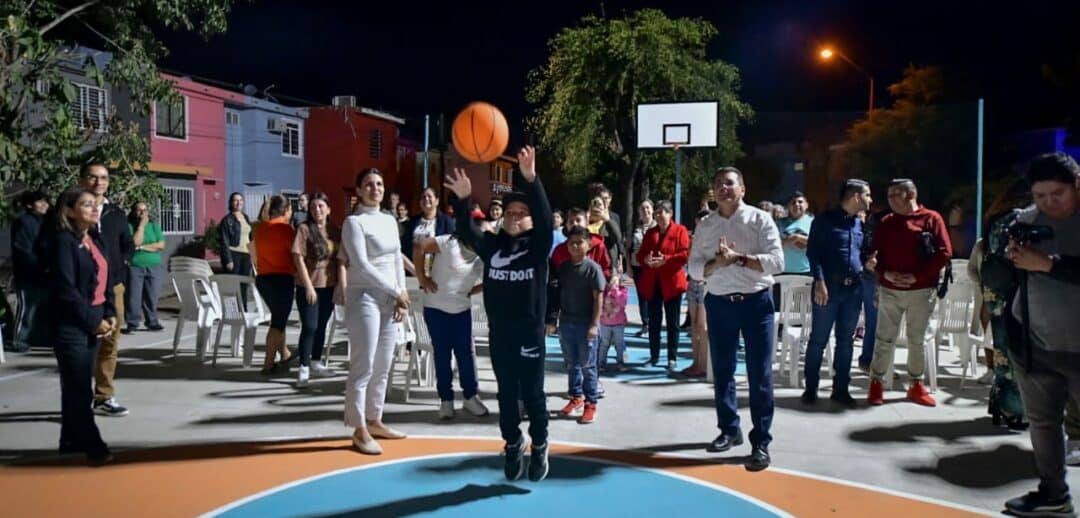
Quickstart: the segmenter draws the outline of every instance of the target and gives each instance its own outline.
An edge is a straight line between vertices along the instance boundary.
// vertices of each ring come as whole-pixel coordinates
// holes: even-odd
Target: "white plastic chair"
[[[330,356],[330,352],[335,344],[335,336],[341,330],[345,328],[345,307],[342,305],[335,305],[333,314],[328,327],[327,336],[324,349],[323,357],[327,362]],[[351,342],[346,339],[346,358],[351,358]]]
[[[781,312],[783,327],[783,335],[781,341],[782,356],[786,359],[790,387],[799,387],[799,367],[802,345],[808,341],[811,329],[812,313],[812,292],[809,286],[794,287],[782,288],[781,301]]]
[[[217,351],[220,345],[223,330],[226,325],[231,326],[232,353],[235,357],[239,352],[242,338],[244,368],[251,365],[254,351],[256,332],[259,326],[270,321],[270,314],[255,284],[255,280],[251,277],[228,274],[219,274],[211,277],[211,282],[216,286],[218,294],[216,303],[220,316],[211,364],[216,366]],[[245,285],[247,293],[247,310],[245,311],[242,299],[242,292]]]
[[[217,297],[211,284],[207,278],[199,274],[193,273],[173,272],[170,276],[180,307],[173,339],[173,357],[177,356],[184,325],[188,322],[194,322],[197,327],[197,333],[195,351],[200,360],[205,358],[206,347],[214,321],[221,316],[220,308],[217,304]]]
[[[471,309],[472,333],[474,341],[474,345],[478,341],[489,342],[489,323],[487,314],[483,302],[483,298],[475,298],[472,300]]]
[[[199,274],[206,278],[208,278],[214,274],[210,265],[205,259],[176,256],[169,258],[169,271],[179,273],[188,273]]]
[[[973,376],[977,369],[977,357],[978,341],[971,339],[970,332],[972,316],[974,309],[974,292],[972,283],[956,283],[951,285],[945,298],[937,301],[938,331],[951,336],[951,343],[958,347],[962,366],[961,387],[970,372]],[[932,390],[936,390],[936,370],[929,373]],[[936,343],[934,348],[936,357]]]
[[[408,402],[412,383],[415,378],[418,386],[429,387],[434,387],[435,383],[434,349],[428,329],[423,317],[423,307],[414,302],[406,316],[406,325],[415,335],[407,361],[403,389],[405,402]],[[404,353],[405,348],[403,344],[399,348],[399,352]],[[416,300],[411,297],[410,300]]]

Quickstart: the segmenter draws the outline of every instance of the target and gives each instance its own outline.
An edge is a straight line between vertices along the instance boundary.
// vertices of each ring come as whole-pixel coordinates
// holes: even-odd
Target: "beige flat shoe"
[[[364,441],[354,435],[352,438],[352,442],[355,448],[361,453],[369,455],[379,455],[383,453],[383,450],[379,444],[373,439]]]
[[[404,439],[408,436],[405,433],[395,430],[385,425],[381,426],[369,424],[367,428],[369,433],[375,438],[393,440]]]

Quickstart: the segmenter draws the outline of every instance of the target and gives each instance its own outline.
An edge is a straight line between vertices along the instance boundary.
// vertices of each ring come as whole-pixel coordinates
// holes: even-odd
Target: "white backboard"
[[[678,147],[685,148],[716,147],[718,128],[718,101],[706,101],[704,102],[657,103],[644,103],[637,105],[636,115],[637,127],[637,149],[658,149]]]

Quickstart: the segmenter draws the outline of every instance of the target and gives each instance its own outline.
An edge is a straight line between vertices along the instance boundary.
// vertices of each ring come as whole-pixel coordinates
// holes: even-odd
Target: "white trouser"
[[[346,323],[351,349],[349,371],[345,394],[345,425],[351,427],[366,427],[366,420],[381,420],[397,337],[397,333],[392,320],[394,310],[393,306],[380,307],[371,296],[362,290],[350,288],[346,294]]]

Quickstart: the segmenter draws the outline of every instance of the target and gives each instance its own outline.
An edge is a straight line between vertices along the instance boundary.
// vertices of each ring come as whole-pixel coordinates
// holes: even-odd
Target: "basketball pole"
[[[424,122],[424,149],[423,162],[422,185],[425,190],[428,188],[429,164],[430,124],[430,115],[425,113]]]
[[[675,155],[675,184],[674,201],[675,221],[681,224],[681,187],[682,157],[679,147],[677,144],[673,146]]]

